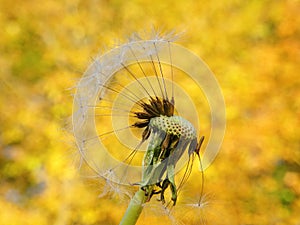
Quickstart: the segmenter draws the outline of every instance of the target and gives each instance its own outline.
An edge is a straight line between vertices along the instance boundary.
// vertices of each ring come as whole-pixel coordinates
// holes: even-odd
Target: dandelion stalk
[[[139,189],[131,200],[125,213],[119,225],[135,225],[143,209],[143,205],[146,201],[147,197],[146,199],[145,193],[143,190]]]

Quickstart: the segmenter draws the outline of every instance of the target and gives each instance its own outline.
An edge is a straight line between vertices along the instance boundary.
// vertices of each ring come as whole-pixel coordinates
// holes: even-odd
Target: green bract
[[[183,118],[178,116],[173,116],[169,117],[165,116],[151,118],[149,125],[150,132],[152,133],[151,137],[143,162],[143,173],[141,186],[149,200],[155,194],[160,194],[160,199],[164,204],[164,191],[170,186],[172,194],[172,200],[175,206],[177,198],[177,190],[174,177],[175,175],[175,168],[176,164],[189,146],[189,154],[191,154],[195,151],[197,143],[196,131],[191,123]]]

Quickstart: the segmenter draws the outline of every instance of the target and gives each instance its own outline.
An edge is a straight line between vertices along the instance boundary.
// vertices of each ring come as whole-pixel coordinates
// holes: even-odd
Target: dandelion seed
[[[126,198],[131,199],[133,195],[133,194],[132,190],[129,190],[127,186],[121,185],[117,183],[112,182],[111,180],[115,180],[112,178],[115,176],[113,170],[109,171],[107,171],[107,174],[104,174],[103,177],[107,177],[109,178],[104,178],[105,180],[105,185],[104,185],[102,193],[97,197],[102,198],[108,196],[118,197],[120,199],[124,199],[124,197],[128,197]]]

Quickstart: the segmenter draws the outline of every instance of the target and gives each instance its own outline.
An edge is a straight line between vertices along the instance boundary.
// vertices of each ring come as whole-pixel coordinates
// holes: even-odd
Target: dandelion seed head
[[[120,111],[116,111],[125,105],[129,110],[125,116],[129,117],[133,110],[133,106],[139,106],[140,102],[151,97],[165,99],[175,97],[175,102],[184,102],[184,113],[176,105],[177,116],[159,116],[152,118],[149,125],[152,130],[163,130],[167,133],[181,137],[190,141],[196,139],[199,128],[198,121],[199,117],[195,105],[187,103],[185,92],[175,80],[176,76],[175,69],[190,77],[192,81],[207,93],[207,98],[217,98],[217,101],[209,101],[213,115],[219,105],[223,106],[222,98],[217,94],[211,92],[213,86],[217,86],[211,73],[204,63],[184,48],[171,43],[179,37],[173,32],[163,34],[163,33],[155,31],[146,38],[137,33],[130,36],[125,44],[119,44],[106,53],[98,56],[88,68],[77,86],[76,94],[74,98],[73,117],[73,130],[82,160],[86,163],[101,177],[106,181],[104,193],[108,194],[112,192],[119,193],[124,192],[122,185],[131,185],[141,180],[142,168],[142,163],[137,166],[131,165],[134,157],[139,153],[141,145],[141,137],[131,135],[132,120],[120,116]],[[212,131],[211,139],[215,144],[207,146],[214,149],[204,157],[208,158],[206,167],[210,164],[216,155],[222,136],[224,115],[222,110],[219,110],[216,117],[212,118],[212,122],[217,121],[221,128],[215,136]],[[96,107],[105,107],[111,108],[107,115],[104,119],[96,119]],[[186,149],[186,142],[179,142],[176,150],[180,148]],[[187,155],[176,167],[183,165],[188,159]],[[122,156],[121,160],[113,155],[113,151]],[[142,140],[149,143],[151,138],[156,137],[153,132],[148,140]],[[136,77],[131,77],[136,75],[136,70],[141,74]],[[121,83],[126,79],[131,80],[127,83]],[[105,127],[113,127],[107,131]],[[105,100],[109,104],[102,104]],[[196,109],[191,114],[191,109]],[[101,116],[106,116],[102,111]],[[127,140],[134,140],[134,143]],[[175,172],[179,171],[175,167]]]

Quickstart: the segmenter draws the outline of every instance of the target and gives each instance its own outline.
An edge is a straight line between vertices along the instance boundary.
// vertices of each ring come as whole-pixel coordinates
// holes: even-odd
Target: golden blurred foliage
[[[183,220],[186,224],[230,224],[276,225],[300,224],[299,210],[300,204],[300,83],[299,75],[300,55],[300,0],[252,0],[172,1],[144,0],[122,1],[118,0],[26,1],[17,0],[11,1],[0,0],[0,25],[1,29],[0,44],[0,108],[1,112],[0,125],[0,224],[6,225],[47,224],[55,225],[72,224],[118,224],[126,208],[126,203],[117,198],[111,197],[98,198],[103,185],[82,178],[74,165],[76,148],[67,124],[72,111],[72,89],[93,57],[107,46],[112,46],[119,37],[128,37],[132,32],[149,30],[153,27],[169,30],[186,31],[180,43],[200,56],[211,68],[221,85],[226,103],[227,125],[225,139],[218,157],[205,173],[206,178],[205,189],[209,202],[205,209],[187,208],[180,209],[187,215]],[[145,210],[138,224],[170,224],[175,221],[166,215],[162,209]],[[199,180],[195,175],[191,175],[189,188],[193,189]],[[187,214],[195,212],[192,217]]]

